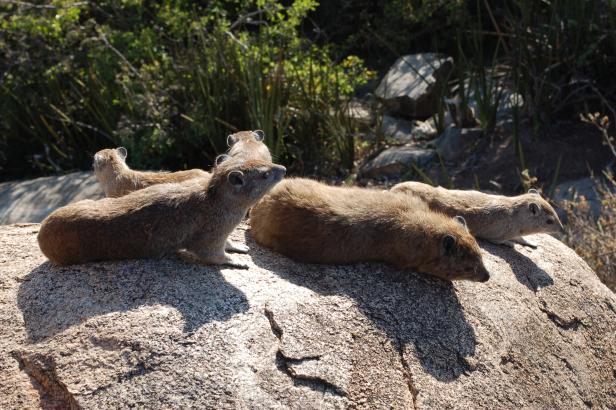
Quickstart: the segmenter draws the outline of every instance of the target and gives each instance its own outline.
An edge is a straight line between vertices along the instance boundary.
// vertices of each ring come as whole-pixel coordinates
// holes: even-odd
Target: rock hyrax
[[[95,174],[107,197],[119,197],[134,191],[158,184],[184,181],[198,177],[210,177],[209,173],[200,169],[196,169],[174,172],[151,172],[131,170],[126,163],[127,151],[123,146],[115,149],[105,149],[95,153],[93,165]]]
[[[405,196],[392,193],[361,188],[333,187],[309,179],[285,179],[251,209],[251,233],[257,242],[301,262],[339,264],[367,261],[377,261],[389,263],[401,269],[413,269],[448,280],[461,279],[476,281],[487,281],[490,275],[484,266],[478,245],[464,224],[462,218],[453,218],[432,211],[419,199],[410,201]]]
[[[233,261],[225,251],[226,238],[240,222],[248,209],[272,187],[282,179],[285,173],[285,167],[262,161],[230,160],[216,167],[210,179],[198,178],[186,182],[155,185],[118,198],[107,198],[96,201],[89,200],[77,202],[56,210],[43,221],[38,236],[39,248],[55,265],[66,265],[108,260],[147,258],[158,258],[184,249],[204,263],[246,267]]]
[[[258,159],[271,162],[272,158],[267,146],[263,142],[265,134],[262,130],[255,130],[253,131],[242,131],[232,134],[227,137],[227,143],[230,149],[227,153],[230,157],[234,157],[246,159]]]
[[[554,233],[563,231],[562,224],[552,206],[535,190],[531,190],[526,194],[511,197],[488,194],[472,190],[451,190],[418,182],[405,182],[395,185],[390,191],[402,193],[424,200],[431,209],[450,215],[459,215],[464,217],[472,234],[478,238],[482,238],[491,242],[511,246],[513,241],[527,246],[536,247],[534,243],[525,240],[522,236],[537,233]]]

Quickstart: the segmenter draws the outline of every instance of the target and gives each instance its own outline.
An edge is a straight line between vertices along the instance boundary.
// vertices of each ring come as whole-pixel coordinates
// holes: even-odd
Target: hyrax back
[[[488,280],[489,275],[483,264],[479,247],[466,228],[452,218],[432,211],[420,200],[409,200],[403,196],[381,191],[359,188],[334,187],[306,179],[285,179],[251,209],[251,232],[257,242],[301,262],[338,264],[371,261],[387,262],[399,268],[416,270],[445,279],[465,279],[479,281]]]
[[[152,172],[131,170],[126,163],[127,151],[124,147],[120,147],[115,149],[105,149],[97,152],[94,157],[93,167],[96,175],[107,197],[119,197],[134,191],[158,184],[182,182],[195,178],[204,177],[209,178],[210,174],[200,169],[195,169],[173,172]]]
[[[261,130],[256,130],[252,131],[242,131],[232,134],[227,137],[227,143],[230,148],[227,155],[231,157],[247,159],[259,159],[265,161],[271,162],[272,158],[268,148],[263,142],[264,136],[264,132]]]
[[[534,245],[524,240],[521,236],[536,233],[553,233],[561,231],[563,227],[553,207],[539,195],[537,191],[531,190],[526,194],[510,197],[488,194],[472,190],[450,190],[440,187],[435,187],[419,182],[404,182],[394,186],[390,191],[406,194],[410,197],[419,198],[427,203],[431,209],[450,215],[459,215],[464,217],[472,234],[477,237],[499,243],[510,240],[529,245]]]
[[[229,257],[224,250],[226,239],[251,206],[284,176],[284,167],[257,160],[249,161],[233,160],[216,167],[210,179],[199,178],[179,183],[155,185],[117,198],[108,198],[97,201],[90,200],[77,202],[56,210],[43,221],[37,238],[41,250],[55,265],[66,265],[107,260],[146,258],[158,258],[185,248],[204,262],[216,264],[230,263]]]

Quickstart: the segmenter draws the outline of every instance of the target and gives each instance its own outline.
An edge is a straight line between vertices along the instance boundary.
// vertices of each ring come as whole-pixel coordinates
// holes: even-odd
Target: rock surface
[[[389,70],[375,91],[375,95],[381,99],[391,113],[411,118],[425,119],[437,112],[437,98],[439,98],[439,88],[445,84],[448,75],[453,68],[453,59],[436,53],[424,53],[400,57]]]
[[[449,127],[444,131],[434,143],[436,147],[436,150],[445,161],[451,161],[459,159],[467,154],[467,150],[473,146],[485,135],[481,128],[463,128]]]
[[[359,171],[360,176],[366,178],[397,177],[405,172],[413,170],[413,165],[422,168],[436,158],[436,151],[434,150],[412,145],[406,145],[404,146],[395,146],[385,149],[376,156],[362,165]]]
[[[234,232],[233,240],[248,238],[251,254],[236,256],[250,265],[249,271],[193,265],[174,259],[92,264],[59,269],[49,266],[36,245],[37,224],[0,227],[0,381],[0,408],[257,408],[337,409],[346,408],[556,408],[616,408],[616,298],[574,252],[548,235],[533,236],[540,246],[535,250],[482,244],[485,262],[493,277],[486,283],[446,283],[376,264],[341,266],[301,265],[256,246],[243,226]]]
[[[413,138],[413,125],[410,121],[385,115],[384,114],[379,128],[381,133],[386,140],[391,140],[397,143],[409,143]]]
[[[0,225],[21,222],[40,222],[50,213],[57,208],[76,201],[86,199],[98,199],[105,196],[92,172],[76,172],[56,177],[45,177],[24,181],[6,182],[0,184]]]

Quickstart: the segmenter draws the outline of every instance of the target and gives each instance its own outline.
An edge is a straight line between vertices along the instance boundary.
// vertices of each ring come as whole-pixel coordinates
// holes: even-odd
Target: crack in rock
[[[317,391],[324,391],[329,390],[334,394],[340,396],[347,396],[347,393],[341,388],[335,384],[328,381],[318,376],[300,373],[291,365],[298,364],[306,361],[315,360],[319,360],[319,358],[309,357],[298,359],[287,359],[279,348],[276,354],[276,360],[277,368],[285,373],[292,378],[295,386],[305,386]]]
[[[72,410],[81,408],[74,396],[68,389],[66,385],[59,380],[56,370],[56,365],[53,357],[38,353],[31,354],[19,351],[12,351],[11,354],[19,365],[19,369],[25,372],[29,376],[34,387],[39,392],[41,403],[41,407],[47,409],[68,409]]]
[[[347,392],[335,384],[328,381],[318,376],[300,373],[292,366],[301,364],[308,361],[317,361],[321,359],[321,355],[307,356],[299,358],[291,358],[285,355],[280,346],[283,333],[281,326],[276,322],[273,311],[265,305],[264,313],[269,322],[272,332],[278,340],[278,348],[276,354],[276,367],[282,372],[288,375],[293,381],[295,386],[305,386],[317,391],[324,391],[329,390],[334,394],[340,396],[347,396]]]
[[[414,385],[413,376],[410,366],[404,356],[404,345],[398,337],[396,340],[396,349],[399,355],[405,381],[411,394],[413,401],[413,408],[416,410],[418,409],[417,398],[419,391]]]
[[[280,340],[282,336],[282,330],[278,323],[275,321],[273,312],[271,311],[267,305],[264,308],[264,313],[269,322],[272,331],[275,336]]]
[[[584,327],[585,325],[580,318],[574,316],[574,317],[567,319],[561,317],[555,312],[548,308],[546,301],[542,301],[542,306],[539,306],[539,309],[558,327],[565,330],[572,330],[577,331],[580,326]]]

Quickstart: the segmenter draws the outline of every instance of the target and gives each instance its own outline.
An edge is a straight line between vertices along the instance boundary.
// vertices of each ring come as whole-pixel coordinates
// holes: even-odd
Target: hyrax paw
[[[531,248],[535,249],[539,246],[538,245],[536,242],[532,241],[530,241],[522,237],[512,240],[512,241],[521,245],[530,247]]]
[[[228,252],[243,253],[243,254],[247,253],[250,249],[247,245],[239,243],[229,241],[226,243],[225,250]]]
[[[238,269],[249,269],[249,266],[246,264],[240,262],[228,261],[229,262],[225,262],[223,265]]]

